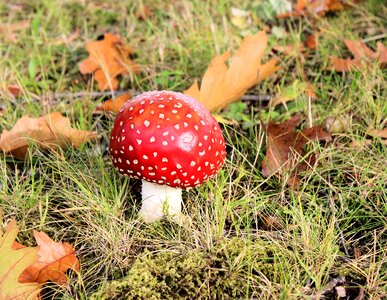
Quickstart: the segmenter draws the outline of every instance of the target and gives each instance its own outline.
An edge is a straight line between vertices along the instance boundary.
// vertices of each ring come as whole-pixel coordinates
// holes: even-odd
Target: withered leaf
[[[322,16],[331,11],[337,11],[345,9],[351,6],[346,1],[338,0],[298,0],[295,7],[293,11],[281,14],[276,17],[281,18],[295,17],[316,14],[314,15]],[[355,0],[351,2],[360,2],[363,0]]]
[[[133,52],[131,48],[123,43],[119,36],[111,34],[104,34],[103,40],[91,41],[86,44],[86,49],[89,53],[90,56],[79,64],[81,74],[94,73],[94,77],[98,84],[99,90],[105,90],[109,89],[113,90],[117,90],[119,83],[117,79],[117,76],[131,72],[137,73],[139,71],[139,67],[136,63],[129,59],[129,55]]]
[[[213,111],[225,107],[234,101],[238,100],[248,89],[265,79],[274,73],[278,68],[276,59],[272,59],[264,64],[260,63],[267,45],[267,37],[263,30],[252,36],[246,36],[242,43],[241,47],[237,51],[232,59],[229,68],[225,63],[230,57],[229,51],[213,58],[202,79],[200,90],[197,81],[187,90],[184,93],[198,100],[205,105],[208,110]]]
[[[34,231],[34,236],[39,248],[38,254],[39,258],[22,273],[19,278],[19,282],[24,283],[36,282],[42,284],[48,281],[51,281],[61,286],[69,281],[65,273],[67,270],[71,269],[75,271],[79,271],[79,263],[78,259],[74,253],[75,251],[71,245],[67,243],[55,242],[49,236],[43,232]]]
[[[287,182],[291,186],[296,188],[299,186],[300,182],[299,172],[306,170],[309,164],[313,163],[314,159],[313,155],[309,156],[306,163],[304,160],[300,161],[305,155],[304,145],[309,141],[314,140],[320,140],[331,141],[331,135],[323,130],[321,126],[315,126],[311,128],[307,128],[301,131],[297,131],[296,128],[300,122],[300,115],[297,115],[289,120],[279,124],[269,121],[266,127],[267,142],[266,157],[262,165],[262,174],[265,176],[270,176],[274,174],[278,176],[289,174],[291,176]]]
[[[35,262],[38,258],[38,248],[34,247],[23,247],[16,250],[13,247],[18,231],[18,227],[15,220],[11,220],[6,227],[4,235],[0,228],[0,299],[33,300],[37,300],[42,289],[41,285],[35,282],[29,283],[20,283],[18,279],[20,275],[27,267]]]
[[[30,21],[28,20],[24,20],[19,22],[6,24],[0,24],[0,37],[2,37],[2,36],[6,39],[12,42],[17,42],[18,38],[15,32],[18,31],[29,28],[30,26]]]
[[[370,49],[366,44],[358,40],[351,41],[349,40],[344,40],[344,42],[351,53],[353,54],[354,58],[352,59],[342,59],[335,57],[330,57],[330,61],[332,65],[331,68],[332,69],[339,72],[347,72],[352,69],[361,68],[367,63],[371,61],[377,61],[383,68],[387,66],[387,48],[382,43],[378,42],[377,45],[377,51],[375,52]]]
[[[42,149],[46,149],[48,148],[55,149],[59,147],[65,148],[70,145],[77,147],[81,144],[96,137],[97,133],[84,130],[72,129],[69,118],[63,117],[58,111],[38,118],[32,118],[25,116],[18,120],[14,126],[10,131],[4,130],[0,137],[0,150],[6,153],[10,153],[17,158],[24,159],[27,153],[29,145],[34,142]]]
[[[113,100],[114,99],[110,99],[104,102],[100,105],[96,107],[96,111],[100,111],[117,113],[120,109],[127,101],[131,99],[131,94],[129,93],[126,93],[122,94]]]

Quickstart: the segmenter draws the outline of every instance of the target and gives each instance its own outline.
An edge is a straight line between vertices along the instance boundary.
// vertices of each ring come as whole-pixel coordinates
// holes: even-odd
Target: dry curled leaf
[[[35,282],[29,283],[20,283],[18,280],[20,275],[27,267],[35,262],[38,258],[38,247],[25,247],[15,250],[13,247],[18,231],[18,227],[15,220],[11,220],[6,227],[4,235],[0,228],[0,299],[5,300],[9,299],[22,300],[37,300],[41,291],[41,285]]]
[[[100,111],[117,113],[120,109],[127,101],[131,99],[131,94],[129,93],[126,93],[122,94],[113,100],[114,99],[110,99],[104,102],[98,106],[96,107],[96,111]]]
[[[383,139],[387,139],[387,128],[383,129],[371,129],[367,130],[367,134],[375,137],[379,137]]]
[[[117,76],[131,72],[137,73],[139,71],[139,67],[136,63],[129,59],[129,55],[133,52],[131,48],[123,43],[119,36],[111,34],[104,34],[103,39],[95,41],[91,41],[86,44],[86,49],[89,53],[90,56],[79,64],[80,72],[83,74],[94,73],[95,80],[98,82],[98,86],[100,90],[105,90],[109,89],[113,90],[117,90],[119,83],[117,79]]]
[[[331,141],[331,135],[323,130],[321,126],[315,126],[311,128],[307,128],[301,131],[297,131],[296,128],[300,122],[300,116],[297,115],[289,120],[279,124],[269,121],[266,127],[267,142],[266,157],[262,165],[262,174],[265,176],[270,176],[274,174],[280,176],[290,172],[291,176],[287,182],[290,186],[297,188],[300,183],[299,172],[306,170],[309,164],[313,163],[314,159],[313,155],[309,156],[305,162],[304,157],[306,153],[303,146],[309,141],[314,140],[320,140]]]
[[[349,1],[337,0],[298,0],[295,7],[292,11],[280,14],[276,17],[281,18],[296,17],[308,15],[315,15],[322,16],[331,11],[337,11],[345,9],[351,6]],[[360,2],[363,0],[355,0],[351,2]]]
[[[205,105],[208,110],[213,111],[224,107],[237,100],[250,88],[274,73],[278,68],[276,59],[272,59],[264,64],[260,63],[267,45],[267,37],[265,32],[262,31],[252,36],[246,36],[242,43],[241,47],[236,52],[229,66],[226,65],[226,61],[231,57],[229,51],[213,58],[202,79],[200,90],[197,81],[187,90],[184,93],[198,100]]]
[[[68,282],[65,272],[70,269],[75,271],[79,271],[79,263],[78,259],[74,253],[75,249],[70,244],[53,241],[48,235],[43,232],[34,231],[34,236],[39,248],[38,254],[39,258],[22,273],[19,278],[19,282],[24,283],[36,282],[42,284],[48,281],[51,281],[59,285],[62,285]]]
[[[25,116],[18,120],[14,126],[10,131],[4,130],[0,137],[0,150],[5,153],[9,153],[17,158],[24,159],[27,153],[29,145],[34,142],[42,149],[46,149],[48,148],[55,149],[59,147],[65,148],[70,145],[77,147],[81,144],[96,137],[97,133],[84,130],[72,129],[69,118],[63,117],[58,111],[38,118],[32,118]]]
[[[371,61],[375,61],[379,63],[383,67],[387,67],[387,48],[382,43],[378,42],[377,45],[377,51],[375,52],[369,48],[366,44],[358,40],[351,41],[349,40],[344,40],[344,42],[351,53],[353,54],[354,58],[352,59],[343,59],[335,57],[330,57],[330,61],[332,65],[331,68],[332,69],[339,72],[347,72],[352,69],[361,68],[367,63]]]

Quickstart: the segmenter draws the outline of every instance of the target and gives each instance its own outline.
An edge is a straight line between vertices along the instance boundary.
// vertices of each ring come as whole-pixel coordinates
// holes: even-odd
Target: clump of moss
[[[129,272],[123,279],[106,283],[100,291],[93,295],[92,299],[229,299],[244,298],[251,294],[249,281],[255,276],[262,274],[269,278],[273,277],[272,265],[267,250],[271,247],[252,247],[239,237],[220,243],[206,252],[195,250],[178,253],[170,251],[162,251],[154,253],[145,251],[143,256],[136,260]]]

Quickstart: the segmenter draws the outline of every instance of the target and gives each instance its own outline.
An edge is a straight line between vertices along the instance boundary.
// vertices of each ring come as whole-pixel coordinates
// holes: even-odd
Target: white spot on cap
[[[118,158],[118,162],[121,163],[122,161],[122,159],[120,158]]]
[[[145,104],[145,101],[141,101],[140,104],[143,105]]]
[[[133,110],[133,106],[130,106],[129,111],[132,111]]]
[[[136,140],[139,146],[140,144],[141,146],[142,140],[138,139],[137,139]]]
[[[200,120],[200,122],[204,127],[206,124],[206,122],[202,120]]]
[[[156,157],[157,157],[158,152],[157,154],[157,152],[153,152],[153,156]]]
[[[174,104],[174,107],[177,108],[181,108],[183,106],[180,102],[176,102],[178,103]]]
[[[199,126],[198,125],[194,125],[194,128],[197,132],[199,130]]]
[[[163,141],[162,143],[165,147],[166,145],[167,147],[168,143],[167,141]]]
[[[205,154],[205,150],[201,151],[203,152],[199,152],[199,156],[204,156]]]
[[[129,151],[133,151],[133,149],[132,145],[129,145],[128,149]]]
[[[179,169],[183,168],[182,167],[180,164],[176,164],[176,168]]]
[[[164,167],[160,169],[163,171],[167,170],[167,167]]]
[[[173,176],[174,175],[178,172],[175,171],[173,171],[169,174]]]
[[[209,164],[209,162],[207,160],[205,163],[205,166],[208,166]]]
[[[159,117],[160,119],[164,119],[165,115],[161,113],[160,112]]]
[[[163,133],[163,136],[167,136],[169,133],[170,132],[166,131]]]
[[[193,175],[192,174],[191,179],[194,179],[196,177]]]
[[[171,111],[173,114],[177,114],[179,112],[177,110],[173,110]]]
[[[203,138],[205,140],[207,140],[208,139],[208,135],[204,135]]]
[[[146,161],[148,158],[148,156],[147,155],[143,155],[143,157]]]
[[[163,104],[159,104],[158,107],[161,108],[165,108],[165,105]]]
[[[188,127],[188,123],[187,122],[183,122],[184,127],[187,128]]]
[[[164,157],[162,158],[162,162],[168,162],[168,159]]]
[[[153,109],[152,111],[151,109],[150,114],[154,115],[154,113],[155,113]]]
[[[128,160],[126,160],[126,162],[129,166],[130,165],[130,161]]]
[[[139,112],[140,116],[144,111],[144,109],[140,109]]]
[[[133,160],[133,164],[138,164],[138,160],[134,159],[136,160]]]
[[[195,161],[191,161],[190,166],[195,166],[196,164],[196,162]]]
[[[192,114],[189,113],[185,116],[188,118],[192,118]]]
[[[183,176],[186,177],[187,176],[187,172],[182,173]]]
[[[150,124],[151,123],[147,120],[145,120],[144,123],[145,127],[148,127]]]
[[[123,125],[123,121],[120,121],[120,124],[118,125],[122,126]]]
[[[131,125],[130,123],[130,128],[133,129],[135,128],[133,127],[135,127],[133,123]]]
[[[176,124],[174,127],[177,129],[175,130],[179,130],[180,127],[179,124]]]
[[[155,137],[153,136],[149,138],[151,139],[149,140],[150,142],[151,143],[155,142]]]
[[[180,183],[180,179],[175,179],[173,182],[173,183],[178,184]]]
[[[125,139],[125,136],[122,136],[121,142],[122,141],[126,140]]]
[[[150,177],[151,176],[155,176],[155,172],[149,172]]]

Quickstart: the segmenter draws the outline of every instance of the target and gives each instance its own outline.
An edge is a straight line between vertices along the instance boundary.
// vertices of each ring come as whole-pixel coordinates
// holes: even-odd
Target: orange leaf
[[[27,267],[35,262],[38,258],[38,247],[24,247],[15,251],[13,248],[18,231],[18,227],[14,219],[7,224],[4,235],[1,229],[0,231],[0,299],[31,300],[37,300],[41,291],[41,285],[37,283],[20,283],[18,279],[20,275]]]
[[[35,282],[42,284],[48,281],[52,281],[59,285],[62,285],[68,282],[67,276],[65,274],[66,270],[72,269],[75,271],[79,271],[79,263],[78,258],[74,255],[75,250],[70,244],[53,241],[48,235],[43,232],[34,231],[34,236],[39,247],[39,251],[38,253],[39,257],[37,261],[26,269],[24,271],[19,278],[19,282],[24,283]]]
[[[26,20],[15,23],[1,24],[0,25],[0,36],[3,36],[8,40],[12,42],[16,42],[18,38],[16,34],[15,35],[15,31],[18,31],[29,28],[30,26],[30,22],[29,20]]]
[[[122,41],[119,36],[111,34],[105,34],[102,40],[93,41],[86,43],[86,50],[89,52],[90,56],[79,64],[81,74],[94,73],[95,79],[98,83],[99,90],[106,90],[108,89],[117,90],[119,82],[116,77],[123,74],[128,74],[130,71],[136,73],[140,70],[137,64],[130,60],[128,56],[133,52],[131,48],[125,45]]]
[[[331,135],[323,130],[321,126],[316,126],[311,128],[307,128],[300,132],[296,131],[296,127],[300,122],[300,116],[296,115],[288,121],[278,124],[269,121],[266,127],[267,141],[266,158],[262,165],[262,174],[265,176],[270,176],[274,174],[281,175],[291,172],[291,176],[287,183],[291,186],[296,187],[300,184],[299,172],[307,169],[308,165],[306,161],[298,161],[307,154],[303,148],[306,143],[311,140],[323,140],[327,141],[331,140]],[[315,157],[311,156],[308,159],[309,164],[313,162],[314,158]]]
[[[75,129],[71,127],[69,118],[63,117],[58,111],[38,118],[32,118],[25,116],[18,120],[14,126],[10,131],[4,130],[0,137],[0,150],[6,153],[11,153],[14,157],[22,159],[26,156],[29,146],[33,141],[42,149],[46,149],[48,148],[55,149],[59,147],[65,148],[69,145],[76,147],[85,142],[96,137],[96,133],[88,131]]]
[[[314,34],[310,34],[307,38],[305,42],[305,46],[309,49],[312,50],[316,50],[317,48],[318,43],[317,40],[316,36]]]
[[[370,61],[376,61],[384,68],[387,64],[387,48],[381,43],[377,43],[377,51],[375,52],[370,49],[366,44],[358,40],[351,41],[349,40],[344,40],[344,42],[354,57],[353,59],[342,59],[335,57],[330,57],[330,61],[332,65],[330,68],[338,72],[347,72],[351,70],[351,69],[360,68],[365,64]]]
[[[213,111],[217,109],[222,108],[237,100],[250,88],[271,75],[279,68],[276,65],[277,60],[273,59],[262,65],[261,62],[267,43],[266,32],[262,31],[252,36],[246,36],[242,43],[241,47],[237,50],[228,68],[226,62],[230,56],[229,52],[214,57],[204,75],[199,89],[196,80],[191,87],[184,93],[197,99],[206,106],[208,110]]]
[[[114,99],[110,99],[104,102],[100,105],[96,107],[96,111],[100,111],[117,113],[120,109],[127,101],[131,99],[131,97],[132,97],[130,93],[125,93],[123,94],[122,94],[113,100]]]

